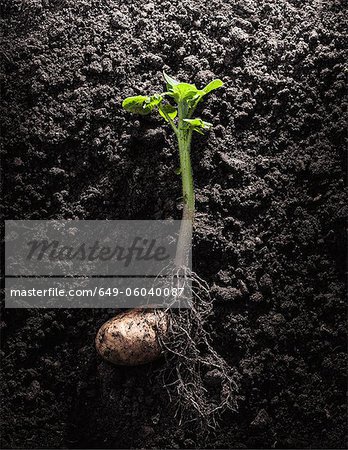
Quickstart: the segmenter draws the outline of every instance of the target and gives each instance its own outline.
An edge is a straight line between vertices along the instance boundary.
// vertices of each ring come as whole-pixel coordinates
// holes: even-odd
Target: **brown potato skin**
[[[148,363],[153,361],[160,357],[162,352],[158,339],[160,333],[166,333],[168,329],[168,318],[166,313],[161,310],[147,309],[134,309],[124,312],[104,323],[98,332],[95,341],[97,350],[103,359],[113,364],[117,365],[134,366]]]

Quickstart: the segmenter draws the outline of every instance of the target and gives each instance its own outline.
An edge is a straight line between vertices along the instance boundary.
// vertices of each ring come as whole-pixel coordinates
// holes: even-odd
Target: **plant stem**
[[[190,158],[190,150],[191,136],[192,132],[187,130],[179,130],[178,136],[179,138],[179,147],[180,165],[182,181],[183,202],[184,204],[192,215],[192,219],[193,218],[195,206],[195,199],[193,185],[193,180],[191,163]]]
[[[190,149],[191,145],[192,131],[183,120],[187,117],[185,105],[179,104],[178,113],[178,130],[177,134],[180,160],[180,166],[182,179],[183,201],[188,210],[188,212],[192,214],[192,220],[194,214],[195,204],[195,200],[193,184],[192,167],[191,168]]]
[[[182,119],[187,118],[187,106],[179,102],[178,109],[178,130],[176,134],[178,139],[180,161],[180,165],[182,180],[183,202],[183,214],[180,229],[176,253],[175,263],[176,267],[187,267],[189,263],[189,257],[192,239],[192,232],[195,207],[195,201],[190,153],[192,131]]]

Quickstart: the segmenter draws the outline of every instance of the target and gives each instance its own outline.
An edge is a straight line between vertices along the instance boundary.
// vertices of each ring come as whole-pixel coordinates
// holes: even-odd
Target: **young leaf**
[[[174,79],[168,75],[163,71],[163,76],[167,84],[169,90],[169,88],[171,88],[176,85],[180,82]]]
[[[212,91],[217,89],[222,86],[223,86],[224,83],[219,79],[214,79],[216,80],[211,81],[208,85],[203,88],[204,93],[207,94]]]
[[[140,96],[129,97],[124,100],[122,104],[123,108],[129,112],[138,114],[142,115],[146,115],[150,113],[154,108],[156,106],[162,101],[162,97],[157,94],[150,97],[148,96],[144,96],[138,95]]]
[[[192,115],[199,102],[201,101],[205,94],[206,93],[202,90],[197,90],[195,95],[191,98],[187,100],[189,106],[189,110],[190,114],[189,117]]]
[[[190,100],[194,98],[197,94],[199,92],[195,85],[187,83],[180,83],[176,85],[174,85],[172,90],[174,99],[178,102],[185,100]]]
[[[129,112],[144,115],[149,113],[145,110],[144,109],[144,105],[146,101],[150,100],[150,97],[146,96],[138,95],[140,96],[135,96],[126,98],[122,103],[122,107],[127,111]]]
[[[151,112],[155,106],[159,105],[161,102],[162,101],[162,97],[159,95],[158,94],[154,94],[154,95],[150,97],[145,101],[144,105],[144,109],[146,109],[146,111]]]
[[[166,105],[160,104],[158,110],[161,116],[168,122],[168,117],[172,120],[174,120],[177,115],[177,109],[173,106],[169,104],[164,104]]]
[[[206,122],[199,118],[194,118],[196,119],[184,119],[184,122],[188,123],[190,127],[194,128],[194,129],[198,128],[206,130],[208,130],[213,126],[212,123]],[[196,129],[195,131],[197,131]]]

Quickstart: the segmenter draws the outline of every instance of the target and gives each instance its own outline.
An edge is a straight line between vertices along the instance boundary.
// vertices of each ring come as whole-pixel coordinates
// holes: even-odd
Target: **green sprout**
[[[212,127],[212,124],[199,118],[193,118],[193,115],[198,105],[206,95],[223,85],[222,81],[218,79],[214,80],[200,90],[193,84],[179,82],[163,72],[163,75],[166,82],[166,92],[149,96],[140,95],[126,98],[121,105],[129,112],[144,115],[149,114],[152,110],[157,109],[162,118],[171,126],[177,138],[180,158],[180,172],[182,176],[183,197],[183,201],[189,212],[193,215],[195,206],[191,163],[190,158],[191,139],[193,131],[203,134]],[[171,99],[175,106],[170,103]]]

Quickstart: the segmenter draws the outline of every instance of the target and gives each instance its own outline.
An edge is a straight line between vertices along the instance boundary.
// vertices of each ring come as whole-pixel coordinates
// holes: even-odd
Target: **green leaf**
[[[145,101],[144,105],[144,109],[145,109],[149,112],[153,110],[153,108],[161,103],[162,99],[161,95],[155,94],[154,95],[148,98],[149,99]]]
[[[177,85],[173,86],[172,93],[173,91],[173,96],[174,98],[177,102],[185,100],[192,100],[198,93],[199,92],[195,85],[187,83],[180,83]]]
[[[168,117],[172,120],[174,120],[177,115],[177,109],[173,106],[169,104],[164,104],[166,105],[160,104],[158,110],[161,116],[168,122]]]
[[[175,171],[176,174],[179,175],[180,175],[182,171],[181,168],[177,168]]]
[[[198,104],[202,99],[204,97],[205,93],[203,90],[197,90],[195,95],[187,100],[189,107],[192,113],[194,113],[193,112]]]
[[[146,115],[150,113],[162,100],[161,96],[157,94],[150,97],[148,96],[135,96],[126,98],[122,103],[123,108],[129,112],[142,115]]]
[[[197,104],[200,100],[205,94],[206,93],[202,90],[200,90],[196,89],[195,93],[196,94],[191,97],[193,98],[188,98],[188,102],[190,105]]]
[[[148,111],[144,110],[144,106],[145,102],[150,100],[150,97],[146,96],[144,96],[138,95],[140,96],[135,96],[126,98],[122,103],[122,107],[127,111],[133,113],[144,115],[149,113],[151,111]]]
[[[216,80],[211,81],[208,85],[203,88],[204,93],[207,94],[212,91],[217,89],[222,86],[223,86],[224,83],[219,79],[214,79]]]
[[[163,71],[163,76],[168,86],[168,88],[172,87],[179,84],[179,81],[178,81],[174,79],[168,75]]]
[[[199,118],[194,118],[196,119],[184,119],[184,122],[188,123],[190,126],[191,127],[195,129],[197,128],[200,129],[209,130],[213,125],[212,123],[206,122]],[[194,130],[196,131],[198,130]]]

